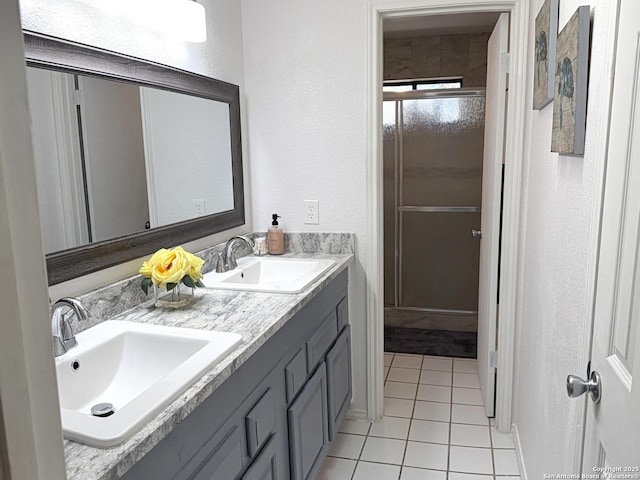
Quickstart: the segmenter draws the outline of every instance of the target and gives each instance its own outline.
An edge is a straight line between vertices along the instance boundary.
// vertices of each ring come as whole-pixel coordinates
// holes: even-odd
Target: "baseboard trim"
[[[347,412],[345,419],[349,420],[362,421],[368,422],[371,421],[369,417],[368,412],[364,409],[350,408]]]
[[[527,473],[523,454],[522,449],[522,445],[520,439],[519,432],[516,424],[512,424],[511,428],[514,440],[516,450],[516,454],[518,462],[521,475],[520,476],[521,480],[528,480],[528,476]]]

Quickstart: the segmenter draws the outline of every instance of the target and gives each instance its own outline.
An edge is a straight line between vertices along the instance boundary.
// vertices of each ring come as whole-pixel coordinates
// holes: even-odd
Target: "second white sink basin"
[[[100,447],[113,446],[127,439],[201,377],[203,373],[228,355],[242,339],[238,334],[119,321],[106,321],[76,335],[79,345],[56,359],[56,368],[63,430],[65,438]]]
[[[210,272],[204,275],[203,282],[206,287],[219,289],[242,290],[276,293],[298,293],[302,291],[336,263],[332,259],[316,259],[277,257],[244,257],[239,259],[237,268],[231,271],[223,273]]]

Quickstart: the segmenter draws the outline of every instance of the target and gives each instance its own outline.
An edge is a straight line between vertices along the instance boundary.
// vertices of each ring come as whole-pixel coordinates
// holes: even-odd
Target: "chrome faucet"
[[[77,299],[70,297],[66,297],[60,299],[52,305],[50,310],[54,356],[59,356],[64,354],[69,350],[77,345],[77,341],[73,332],[68,316],[72,313],[80,320],[87,320],[89,316],[88,312],[82,303]],[[71,310],[64,311],[65,307]]]
[[[230,238],[226,243],[222,253],[216,253],[213,260],[215,272],[220,273],[235,269],[237,266],[237,261],[235,256],[234,249],[238,242],[244,242],[247,246],[253,250],[255,246],[254,242],[246,236],[242,235],[238,235]]]

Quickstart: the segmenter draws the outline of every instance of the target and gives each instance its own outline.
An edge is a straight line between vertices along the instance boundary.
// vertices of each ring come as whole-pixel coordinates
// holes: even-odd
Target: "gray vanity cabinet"
[[[250,357],[206,399],[177,425],[170,433],[122,477],[127,480],[312,480],[317,474],[337,429],[351,401],[350,331],[347,314],[347,272],[343,271],[303,307]]]

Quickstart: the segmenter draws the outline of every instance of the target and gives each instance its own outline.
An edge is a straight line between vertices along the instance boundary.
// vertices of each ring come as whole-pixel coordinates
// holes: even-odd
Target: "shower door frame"
[[[425,206],[403,205],[403,166],[404,152],[403,143],[404,117],[403,100],[437,99],[473,97],[486,97],[486,88],[470,87],[457,88],[416,90],[401,92],[383,92],[383,101],[395,101],[396,131],[395,140],[394,181],[395,193],[394,203],[394,305],[389,307],[398,310],[424,312],[439,314],[462,315],[474,316],[478,314],[478,310],[443,309],[402,305],[402,290],[403,218],[403,212],[444,213],[481,213],[481,207],[459,206]]]
[[[383,251],[382,192],[382,122],[383,20],[387,18],[486,12],[508,12],[510,16],[510,45],[507,112],[505,123],[505,166],[502,246],[500,270],[500,294],[498,344],[499,354],[497,363],[496,422],[499,432],[510,432],[512,422],[515,324],[519,278],[519,258],[521,191],[525,153],[525,120],[529,112],[527,83],[529,76],[528,56],[530,0],[367,0],[366,116],[368,244],[365,258],[366,286],[366,354],[367,402],[366,418],[376,420],[383,416],[383,378],[382,371],[384,347]],[[353,412],[357,417],[361,412]]]

